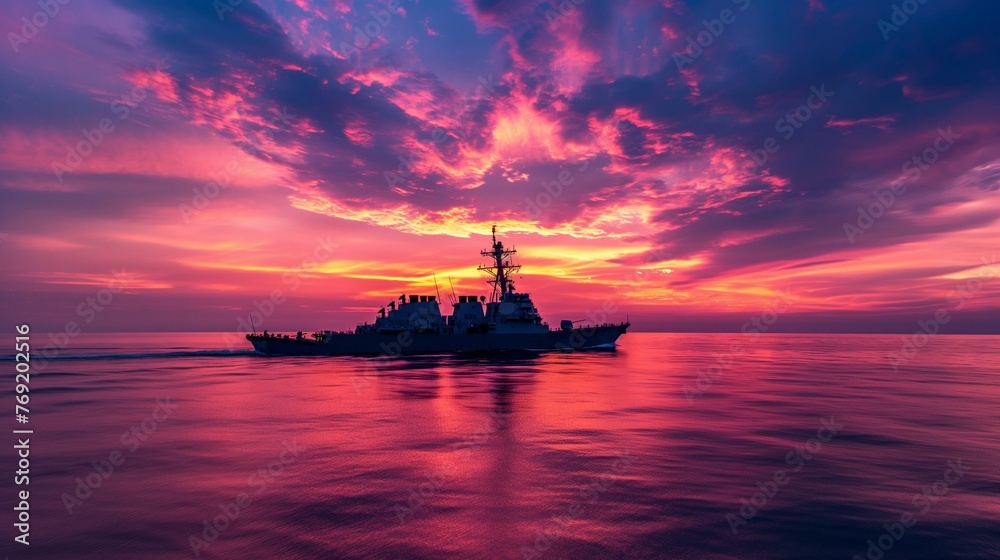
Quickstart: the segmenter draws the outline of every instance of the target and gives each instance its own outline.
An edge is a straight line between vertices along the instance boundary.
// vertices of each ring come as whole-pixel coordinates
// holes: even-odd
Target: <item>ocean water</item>
[[[545,559],[983,559],[1000,557],[1000,336],[937,336],[896,370],[885,355],[900,350],[901,336],[846,335],[626,334],[616,350],[492,359],[444,356],[397,359],[268,357],[226,350],[220,333],[79,335],[59,358],[40,363],[31,377],[30,422],[13,428],[30,428],[30,546],[14,543],[14,446],[3,445],[4,550],[12,559],[361,558]],[[14,408],[12,382],[4,386],[4,408]],[[13,360],[0,361],[13,378]]]

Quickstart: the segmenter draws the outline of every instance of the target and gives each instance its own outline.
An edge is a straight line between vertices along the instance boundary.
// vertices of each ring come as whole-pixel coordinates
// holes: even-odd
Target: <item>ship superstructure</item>
[[[612,347],[619,336],[630,326],[628,322],[580,327],[574,327],[572,321],[563,320],[559,329],[552,329],[542,319],[529,294],[515,291],[513,276],[521,268],[511,260],[517,249],[506,247],[498,240],[493,226],[491,247],[480,252],[490,260],[477,268],[487,274],[492,291],[489,297],[470,295],[453,296],[451,315],[441,315],[439,295],[401,295],[378,310],[375,322],[358,325],[353,332],[320,331],[305,338],[300,331],[296,336],[268,334],[248,334],[247,338],[257,350],[266,354],[305,355],[383,354],[397,355],[405,354],[523,350],[534,351]]]

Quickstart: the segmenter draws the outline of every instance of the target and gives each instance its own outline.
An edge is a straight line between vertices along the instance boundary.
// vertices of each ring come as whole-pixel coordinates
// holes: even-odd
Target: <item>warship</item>
[[[492,228],[492,247],[479,253],[490,262],[477,268],[488,273],[487,283],[492,287],[492,296],[456,295],[452,292],[451,315],[442,315],[440,308],[440,295],[401,295],[378,310],[374,323],[359,324],[353,331],[319,331],[305,337],[301,331],[294,335],[255,332],[246,336],[256,350],[266,355],[380,355],[391,356],[421,354],[570,350],[614,347],[616,341],[630,326],[629,322],[574,326],[582,321],[561,320],[560,329],[552,329],[540,316],[528,293],[516,292],[512,275],[520,271],[520,265],[511,262],[516,248],[506,248],[496,237],[496,225]]]

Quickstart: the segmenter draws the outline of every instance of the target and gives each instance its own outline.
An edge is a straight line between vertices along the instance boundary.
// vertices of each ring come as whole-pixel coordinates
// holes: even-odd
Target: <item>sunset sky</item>
[[[744,322],[772,308],[786,289],[794,302],[773,327],[783,331],[910,331],[941,308],[954,314],[944,332],[1000,332],[1000,33],[995,2],[930,0],[908,15],[886,0],[562,1],[477,1],[75,0],[48,16],[34,0],[0,5],[0,252],[3,319],[55,333],[74,320],[86,331],[236,330],[239,319],[281,290],[259,330],[351,329],[399,294],[434,294],[433,272],[446,298],[449,277],[459,294],[486,294],[484,279],[476,269],[493,223],[524,265],[517,289],[530,292],[547,322],[584,319],[609,301],[640,330],[739,331]],[[108,289],[103,306],[86,303]]]

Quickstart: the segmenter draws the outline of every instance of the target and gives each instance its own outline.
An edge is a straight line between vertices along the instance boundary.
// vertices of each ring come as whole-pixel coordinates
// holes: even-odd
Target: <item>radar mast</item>
[[[492,263],[479,266],[478,270],[488,272],[492,276],[488,281],[493,287],[491,302],[497,302],[502,301],[504,294],[513,293],[514,285],[510,275],[518,272],[521,267],[512,263],[510,257],[517,252],[514,248],[504,249],[502,242],[496,240],[496,225],[492,226],[492,248],[480,251],[482,256],[491,258]]]

